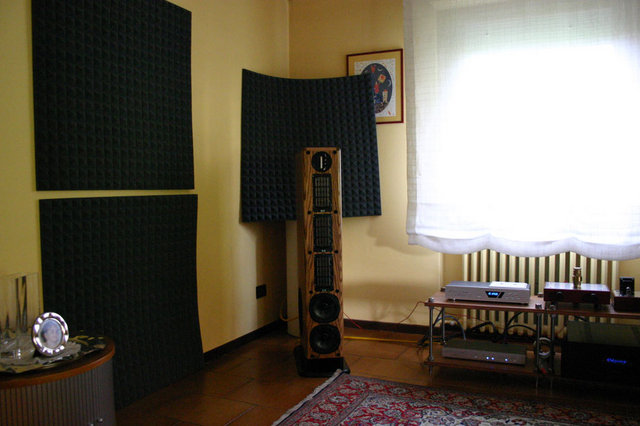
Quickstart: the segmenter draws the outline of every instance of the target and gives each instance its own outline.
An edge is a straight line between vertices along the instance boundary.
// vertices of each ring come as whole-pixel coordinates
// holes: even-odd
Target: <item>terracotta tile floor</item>
[[[307,378],[298,376],[292,351],[299,341],[283,331],[275,331],[207,363],[202,371],[131,404],[117,412],[118,425],[269,425],[324,382],[326,378]],[[557,379],[552,382],[544,380],[536,387],[535,378],[455,369],[434,369],[432,376],[422,362],[427,352],[417,350],[416,343],[422,335],[346,328],[345,332],[344,353],[352,374],[423,385],[447,387],[468,391],[562,401],[600,405],[609,410],[636,414],[640,420],[640,393],[637,389],[619,388],[608,386],[578,384]]]

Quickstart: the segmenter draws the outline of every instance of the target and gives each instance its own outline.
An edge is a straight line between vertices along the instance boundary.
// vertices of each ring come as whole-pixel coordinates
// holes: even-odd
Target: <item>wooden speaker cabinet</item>
[[[338,368],[345,369],[342,352],[343,346],[342,261],[341,229],[342,225],[341,178],[340,150],[330,146],[329,148],[306,148],[297,156],[298,232],[299,268],[298,300],[301,344],[297,350],[298,370],[301,375],[320,376],[331,375]]]

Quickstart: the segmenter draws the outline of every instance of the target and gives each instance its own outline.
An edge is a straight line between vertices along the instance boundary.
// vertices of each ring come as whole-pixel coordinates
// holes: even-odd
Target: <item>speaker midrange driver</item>
[[[336,351],[340,348],[341,340],[341,333],[336,326],[323,324],[316,326],[311,330],[309,338],[309,344],[314,351],[320,354],[328,354]]]
[[[339,298],[330,293],[320,293],[311,297],[309,304],[309,314],[314,321],[318,323],[328,323],[337,320],[339,316],[341,308]]]

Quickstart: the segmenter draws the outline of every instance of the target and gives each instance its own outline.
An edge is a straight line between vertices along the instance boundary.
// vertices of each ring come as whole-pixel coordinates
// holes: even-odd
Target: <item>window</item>
[[[621,260],[640,257],[640,3],[635,0],[405,0],[405,41],[409,198],[407,225],[409,242],[447,253],[466,253],[488,248],[518,256],[545,256],[570,250],[590,257]]]

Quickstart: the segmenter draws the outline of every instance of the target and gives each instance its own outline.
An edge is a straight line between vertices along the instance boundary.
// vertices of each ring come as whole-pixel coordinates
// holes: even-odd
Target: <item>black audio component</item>
[[[629,312],[640,312],[640,293],[635,293],[635,279],[632,277],[619,277],[619,291],[614,293],[614,308],[616,311]]]
[[[583,321],[569,321],[567,325],[567,336],[561,346],[561,376],[569,378],[635,385],[640,384],[640,325],[594,323]]]
[[[634,277],[620,277],[619,280],[620,288],[619,286],[619,291],[620,295],[627,295],[631,296],[634,294],[635,290],[635,281]]]

